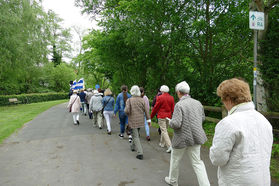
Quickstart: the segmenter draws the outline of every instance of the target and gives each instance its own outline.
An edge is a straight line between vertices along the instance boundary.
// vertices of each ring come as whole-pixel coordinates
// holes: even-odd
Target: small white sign
[[[251,29],[260,30],[264,30],[264,14],[263,12],[251,11],[249,13],[249,28]]]

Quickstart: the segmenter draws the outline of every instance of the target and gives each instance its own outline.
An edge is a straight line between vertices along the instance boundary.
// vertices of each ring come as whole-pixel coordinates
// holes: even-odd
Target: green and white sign
[[[264,30],[264,14],[263,12],[251,11],[249,13],[249,27],[250,29],[259,30]]]

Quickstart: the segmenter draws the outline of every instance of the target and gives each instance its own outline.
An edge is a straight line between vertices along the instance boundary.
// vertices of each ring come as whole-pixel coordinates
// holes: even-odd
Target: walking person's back
[[[79,96],[77,95],[78,91],[76,90],[74,90],[73,93],[70,98],[67,108],[71,110],[69,110],[73,115],[73,120],[75,125],[79,125],[79,115],[81,104]]]
[[[193,168],[198,180],[200,186],[210,186],[205,166],[203,162],[200,158],[200,151],[201,145],[205,143],[207,139],[206,135],[202,127],[202,124],[205,118],[203,106],[199,101],[192,98],[189,96],[190,89],[189,85],[185,81],[180,83],[176,85],[176,90],[179,100],[174,109],[173,117],[170,121],[170,127],[174,129],[174,133],[172,141],[172,149],[171,155],[169,175],[165,179],[166,182],[171,185],[178,186],[179,168],[180,162],[183,156],[184,152],[186,152],[188,157],[191,162]]]
[[[93,113],[93,126],[98,126],[101,130],[102,128],[102,114],[101,112],[103,107],[102,102],[102,94],[100,93],[96,90],[94,90],[93,94],[94,94],[91,99],[90,101],[89,108],[92,113]]]
[[[109,88],[105,90],[104,95],[106,97],[103,97],[102,102],[104,108],[103,109],[103,114],[105,118],[107,127],[107,132],[110,136],[111,134],[111,127],[110,122],[112,117],[114,113],[113,111],[114,107],[114,98],[110,89]]]
[[[87,111],[86,102],[86,94],[82,88],[81,91],[79,95],[82,106],[82,112],[85,116]]]
[[[120,132],[119,136],[122,140],[124,137],[125,127],[128,122],[128,117],[125,113],[124,111],[126,104],[127,99],[131,97],[131,96],[128,92],[128,87],[126,85],[122,85],[121,88],[121,90],[122,92],[118,94],[115,105],[114,112],[114,116],[118,112],[120,123]],[[131,136],[128,137],[131,138]]]
[[[168,133],[167,129],[168,127],[168,120],[165,118],[171,118],[174,108],[174,98],[170,95],[168,94],[169,90],[169,89],[166,85],[162,85],[164,86],[161,86],[160,90],[162,93],[163,94],[158,97],[157,98],[156,103],[153,109],[152,108],[151,118],[152,118],[157,114],[158,119],[158,123],[160,127],[161,131],[161,137],[160,144],[158,144],[162,147],[167,146],[167,150],[166,152],[170,153],[171,151],[171,142]]]

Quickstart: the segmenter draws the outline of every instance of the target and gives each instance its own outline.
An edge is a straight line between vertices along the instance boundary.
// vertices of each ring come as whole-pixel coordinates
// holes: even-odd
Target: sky
[[[81,14],[81,10],[78,6],[76,8],[74,4],[75,0],[43,0],[42,3],[43,8],[46,12],[50,9],[54,11],[58,16],[64,20],[63,23],[63,27],[66,28],[73,28],[73,26],[75,26],[85,31],[89,29],[93,28],[97,29],[96,22],[95,23],[92,19],[91,21],[89,16],[85,14],[83,15]],[[72,29],[73,40],[72,45],[74,48],[73,55],[76,55],[80,45],[78,34]],[[72,59],[66,58],[62,58],[67,62],[68,62]]]

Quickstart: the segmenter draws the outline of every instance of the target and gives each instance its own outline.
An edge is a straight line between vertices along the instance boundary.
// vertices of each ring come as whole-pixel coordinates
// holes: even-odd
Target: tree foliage
[[[279,45],[278,47],[279,39],[279,6],[276,6],[269,14],[269,23],[265,38],[261,43],[260,47],[261,49],[260,54],[261,52],[262,63],[260,67],[261,72],[265,83],[265,85],[269,91],[269,95],[267,99],[268,107],[269,105],[270,110],[275,111],[279,111],[279,96],[278,98],[279,92]]]
[[[114,88],[118,87],[122,84],[126,84],[130,85],[137,84],[145,87],[148,91],[154,95],[158,87],[164,84],[168,85],[171,89],[173,94],[176,83],[185,80],[191,85],[191,94],[195,97],[199,99],[205,104],[215,104],[217,99],[215,92],[217,86],[222,80],[233,77],[240,76],[251,82],[252,74],[252,64],[247,60],[251,55],[251,38],[252,34],[248,27],[248,1],[233,1],[225,0],[221,1],[197,0],[192,1],[176,0],[160,0],[156,1],[150,0],[133,1],[121,0],[96,0],[92,1],[76,0],[76,4],[84,9],[82,10],[94,16],[98,14],[101,19],[99,24],[104,30],[98,31],[93,31],[84,40],[84,46],[88,54],[81,55],[85,68],[94,68],[94,71],[102,73],[110,80]]]
[[[12,1],[0,0],[0,62],[0,94],[13,94],[35,92],[39,91],[41,89],[48,89],[48,87],[42,87],[41,78],[43,66],[49,63],[48,59],[52,52],[51,46],[56,46],[57,57],[61,58],[64,52],[70,50],[69,41],[70,37],[69,30],[63,28],[59,25],[61,21],[52,11],[48,13],[44,12],[39,2],[27,0],[14,0]],[[55,65],[61,64],[61,61]]]

